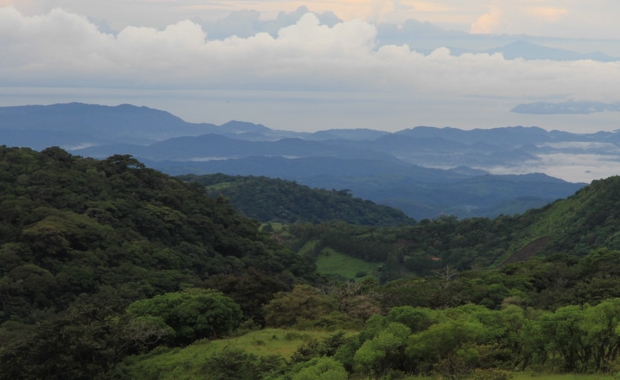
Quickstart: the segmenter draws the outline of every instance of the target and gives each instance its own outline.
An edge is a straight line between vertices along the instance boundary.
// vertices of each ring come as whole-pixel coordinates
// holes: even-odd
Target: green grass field
[[[529,372],[518,372],[514,373],[512,380],[611,380],[616,379],[615,374],[552,374]]]
[[[322,274],[336,274],[351,279],[361,279],[355,276],[359,273],[364,272],[371,276],[375,270],[382,264],[380,263],[372,263],[346,255],[329,248],[324,248],[318,256],[316,263],[318,272]]]
[[[279,329],[268,328],[262,330],[250,332],[242,336],[219,340],[200,340],[189,346],[182,348],[158,348],[145,355],[130,358],[126,360],[132,379],[143,380],[149,379],[166,380],[172,379],[187,380],[199,379],[205,376],[200,373],[203,364],[210,355],[227,348],[241,349],[248,353],[260,356],[279,355],[288,360],[295,351],[303,344],[312,339],[320,341],[334,334],[334,332]],[[355,331],[349,334],[354,335]]]

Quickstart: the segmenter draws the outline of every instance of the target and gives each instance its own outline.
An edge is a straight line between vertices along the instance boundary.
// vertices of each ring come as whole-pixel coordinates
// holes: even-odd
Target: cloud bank
[[[322,25],[315,14],[307,13],[296,24],[279,29],[275,37],[267,33],[259,33],[246,38],[230,37],[223,40],[210,39],[197,22],[185,20],[160,29],[130,26],[124,28],[115,35],[100,31],[94,23],[82,16],[58,8],[39,16],[26,16],[11,6],[0,9],[0,83],[4,86],[68,86],[158,88],[218,88],[256,90],[272,89],[291,90],[386,91],[390,92],[448,94],[459,96],[506,97],[564,97],[573,99],[620,101],[617,89],[620,84],[620,62],[604,63],[584,60],[566,62],[546,61],[506,60],[499,54],[465,54],[455,57],[445,48],[435,50],[432,54],[424,55],[412,50],[406,45],[377,46],[375,25],[357,19],[340,22],[332,26]]]

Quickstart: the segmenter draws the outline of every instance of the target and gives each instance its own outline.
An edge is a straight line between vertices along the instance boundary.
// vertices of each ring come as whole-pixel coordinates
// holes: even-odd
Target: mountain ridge
[[[610,131],[582,135],[520,126],[489,129],[462,130],[455,128],[415,127],[393,132],[388,132],[362,128],[349,130],[336,129],[311,133],[275,130],[263,125],[240,121],[231,121],[221,125],[188,123],[168,112],[130,105],[106,106],[71,103],[45,106],[0,107],[0,115],[15,117],[0,117],[1,144],[44,149],[51,144],[67,148],[74,154],[103,159],[115,154],[129,154],[157,169],[172,174],[213,174],[220,172],[227,174],[268,176],[298,181],[312,187],[328,189],[351,189],[356,195],[381,204],[405,208],[411,217],[419,219],[453,213],[460,217],[478,216],[481,211],[495,208],[495,203],[480,204],[476,199],[457,204],[458,194],[438,190],[441,183],[493,173],[501,166],[504,173],[523,173],[532,164],[539,166],[555,155],[587,153],[604,160],[620,143],[618,136]],[[508,191],[517,198],[532,196],[548,201],[573,194],[576,185],[567,183],[562,192],[550,191],[548,197],[540,198],[538,190],[520,187],[520,192]],[[507,202],[511,200],[494,198],[493,202]],[[406,192],[406,188],[416,188],[417,193]],[[575,143],[581,144],[578,152],[574,149]],[[428,199],[434,191],[436,197]],[[420,191],[425,192],[419,200]],[[500,191],[499,181],[495,186]]]

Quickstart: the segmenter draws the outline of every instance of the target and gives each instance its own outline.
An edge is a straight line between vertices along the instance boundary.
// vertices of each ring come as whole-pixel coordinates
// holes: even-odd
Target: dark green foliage
[[[315,278],[312,264],[259,232],[259,224],[239,214],[222,198],[209,199],[202,185],[186,183],[148,168],[130,156],[118,154],[102,161],[74,156],[57,147],[48,148],[39,153],[28,149],[1,147],[0,152],[0,318],[0,334],[8,338],[0,343],[1,361],[11,368],[14,377],[53,378],[62,374],[64,379],[93,377],[84,373],[104,373],[135,348],[110,351],[108,340],[135,328],[166,330],[166,326],[148,317],[117,326],[110,323],[117,318],[125,319],[124,310],[131,302],[202,285],[209,276],[220,274],[242,276],[250,267],[269,277],[281,288]],[[103,304],[94,322],[84,322],[82,315],[73,311],[82,294],[93,296]],[[213,336],[232,329],[241,317],[237,304],[233,318],[217,328],[196,334],[186,333],[178,342],[188,343],[197,336]],[[70,345],[63,326],[81,336],[80,345]],[[45,347],[56,350],[54,354],[67,359],[54,360]],[[35,369],[46,372],[46,376],[26,374]],[[60,366],[72,361],[76,369]],[[16,331],[29,331],[22,339]]]
[[[114,366],[128,354],[135,354],[150,348],[164,340],[170,333],[168,329],[150,321],[139,321],[118,312],[118,304],[113,300],[105,300],[101,298],[81,297],[63,312],[48,317],[35,326],[13,325],[5,323],[0,331],[0,338],[3,342],[0,348],[0,379],[93,379],[118,378],[118,374],[107,378],[106,373],[114,370]]]
[[[209,275],[221,273],[240,274],[251,267],[277,277],[286,270],[282,278],[290,283],[297,276],[311,275],[313,267],[260,234],[257,223],[237,214],[224,200],[207,198],[202,186],[187,184],[145,167],[132,157],[118,155],[102,161],[75,157],[58,148],[49,148],[39,153],[26,149],[0,147],[0,187],[2,194],[0,201],[0,300],[3,306],[0,323],[10,318],[25,321],[35,310],[47,308],[62,310],[80,293],[97,293],[105,286],[112,286],[126,302],[177,290],[182,282],[198,284]]]
[[[167,293],[148,299],[136,301],[130,305],[127,310],[129,314],[137,318],[142,317],[151,317],[162,322],[174,330],[175,334],[167,342],[173,345],[184,345],[203,338],[214,338],[228,334],[239,325],[242,317],[241,309],[234,301],[220,293],[198,289],[191,289],[183,292]]]
[[[205,287],[210,288],[217,289],[233,299],[241,308],[245,317],[251,319],[260,326],[265,324],[262,307],[274,298],[275,293],[287,290],[288,286],[283,281],[250,268],[246,273],[241,275],[231,274],[222,274],[211,276],[204,282]]]
[[[288,230],[294,237],[290,242],[292,249],[299,249],[311,242],[316,242],[312,253],[316,256],[325,248],[330,248],[342,253],[371,262],[384,262],[380,272],[373,274],[383,283],[411,275],[428,276],[447,266],[459,271],[500,267],[536,256],[571,255],[583,256],[598,248],[620,249],[620,241],[617,231],[620,215],[620,177],[612,177],[605,180],[595,181],[568,199],[557,201],[541,209],[531,210],[522,215],[500,216],[494,219],[474,218],[460,220],[455,217],[443,216],[435,220],[422,220],[414,226],[383,227],[356,226],[340,222],[323,223],[319,225],[303,224],[292,225]],[[601,297],[607,297],[616,291],[604,295],[604,285],[600,284]],[[488,300],[497,305],[496,300]]]
[[[344,332],[340,331],[329,336],[320,342],[318,340],[312,339],[307,342],[298,348],[296,352],[292,356],[290,360],[293,363],[301,363],[306,362],[313,358],[324,356],[334,356],[339,349],[351,340],[347,339]]]
[[[340,222],[324,223],[319,225],[297,224],[290,226],[289,231],[294,237],[289,243],[294,250],[304,246],[309,242],[316,241],[312,255],[317,258],[323,249],[330,248],[350,256],[370,262],[382,262],[383,266],[374,275],[383,283],[412,275],[424,276],[433,275],[436,271],[448,266],[460,271],[474,268],[487,268],[501,261],[511,242],[510,228],[517,225],[514,218],[504,217],[491,220],[480,218],[460,221],[453,217],[444,217],[434,221],[424,221],[414,226],[400,227],[380,227],[356,226]]]
[[[242,213],[261,222],[278,222],[287,223],[302,222],[319,223],[335,220],[339,220],[358,225],[406,225],[415,223],[413,219],[406,216],[402,211],[386,206],[378,205],[373,202],[353,197],[349,190],[333,190],[315,189],[286,180],[251,176],[231,176],[223,174],[212,174],[199,176],[190,175],[178,177],[186,181],[199,183],[207,187],[209,193],[222,195],[230,199],[231,204]]]
[[[339,330],[366,324],[357,338],[349,341],[338,333],[323,341],[309,341],[293,356],[289,374],[281,360],[232,351],[203,367],[214,378],[259,378],[270,374],[287,378],[342,377],[343,369],[372,376],[408,374],[502,378],[500,370],[525,369],[539,366],[576,372],[611,371],[619,358],[620,258],[617,235],[620,179],[599,180],[572,198],[518,216],[459,220],[450,216],[401,227],[358,226],[334,221],[317,225],[307,223],[269,232],[281,238],[290,233],[290,246],[308,253],[300,256],[258,231],[259,224],[236,213],[223,197],[209,198],[200,184],[185,183],[147,168],[131,157],[119,155],[100,161],[72,156],[59,148],[35,151],[0,147],[0,379],[61,379],[124,378],[122,368],[116,365],[129,355],[145,352],[162,343],[182,345],[227,334],[245,318],[247,323]],[[347,283],[317,282],[311,260],[327,248],[382,265],[373,279]]]
[[[366,226],[357,226],[337,221],[317,225],[305,224],[295,224],[291,226],[289,230],[298,240],[290,242],[293,248],[303,246],[307,241],[318,240],[318,242],[315,246],[313,254],[318,255],[322,249],[328,247],[345,254],[371,262],[380,262],[385,261],[396,248],[394,244],[396,228],[378,228]]]
[[[584,257],[558,255],[547,258],[535,258],[519,263],[515,263],[498,270],[460,272],[449,280],[444,277],[435,276],[424,279],[400,280],[391,282],[378,289],[384,308],[390,309],[399,306],[409,305],[418,307],[435,308],[454,307],[469,303],[481,304],[491,309],[499,309],[508,305],[529,306],[539,309],[554,310],[561,306],[573,304],[596,304],[606,299],[620,297],[620,278],[615,273],[620,270],[620,251],[598,250]]]
[[[336,307],[332,299],[323,294],[317,289],[307,285],[299,285],[288,292],[279,292],[275,296],[263,309],[266,322],[268,326],[279,327],[284,326],[289,327],[307,321],[313,321],[320,317],[331,313]]]
[[[386,317],[388,321],[401,323],[406,326],[414,333],[425,330],[433,324],[436,323],[438,318],[437,313],[430,309],[422,308],[416,308],[409,306],[403,306],[401,307],[395,307],[390,310]]]

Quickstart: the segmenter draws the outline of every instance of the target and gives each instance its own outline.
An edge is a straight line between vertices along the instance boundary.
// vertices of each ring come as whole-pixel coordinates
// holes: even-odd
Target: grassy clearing
[[[617,378],[610,374],[553,374],[529,372],[513,372],[511,380],[613,380]],[[410,376],[406,376],[401,380],[439,380],[443,377],[428,377]],[[465,379],[472,379],[470,377]]]
[[[129,368],[132,379],[143,380],[149,379],[166,380],[170,379],[189,380],[205,377],[201,372],[201,368],[209,356],[226,348],[236,348],[258,356],[279,355],[288,360],[299,347],[311,339],[322,340],[334,334],[334,332],[275,329],[264,329],[258,331],[254,331],[238,337],[212,341],[208,340],[200,340],[185,348],[158,348],[145,355],[129,358],[126,362]]]
[[[616,378],[613,374],[553,374],[530,372],[519,372],[513,374],[512,380],[578,380],[612,380]]]
[[[227,188],[239,186],[239,184],[235,182],[222,182],[220,183],[215,184],[207,186],[206,187],[207,191],[210,193],[215,193]]]
[[[311,256],[315,249],[317,244],[318,244],[318,240],[310,240],[303,246],[299,249],[298,254],[302,256]]]
[[[355,276],[359,273],[364,272],[370,275],[382,264],[380,263],[372,263],[346,255],[329,248],[324,248],[318,256],[316,263],[318,272],[324,274],[336,274],[351,279],[360,279]]]

